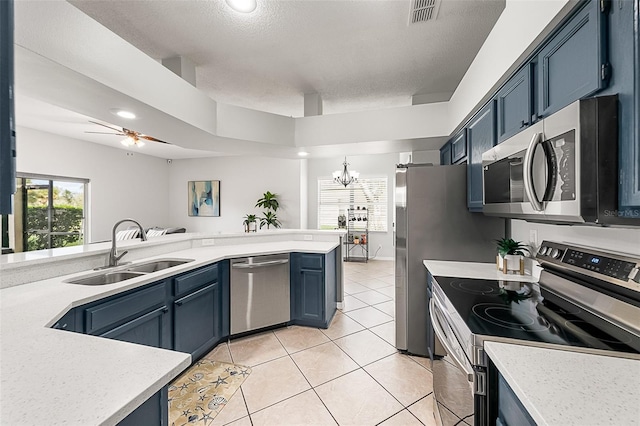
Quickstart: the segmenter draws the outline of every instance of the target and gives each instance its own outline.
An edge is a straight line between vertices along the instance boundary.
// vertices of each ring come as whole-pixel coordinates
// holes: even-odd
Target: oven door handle
[[[462,370],[467,376],[467,380],[473,383],[474,379],[474,371],[459,360],[455,352],[446,337],[446,335],[439,322],[436,310],[435,300],[432,298],[430,301],[430,306],[429,313],[431,322],[435,333],[437,337],[460,370]]]
[[[533,186],[533,166],[534,152],[536,147],[542,140],[542,133],[535,133],[531,140],[527,149],[526,150],[524,158],[523,182],[524,188],[530,203],[535,211],[543,211],[544,209],[543,203],[538,199]]]

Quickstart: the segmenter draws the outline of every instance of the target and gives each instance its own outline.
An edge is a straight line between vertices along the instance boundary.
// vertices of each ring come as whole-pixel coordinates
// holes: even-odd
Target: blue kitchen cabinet
[[[336,254],[334,250],[330,254],[302,253],[291,253],[291,323],[301,325],[316,327],[327,328],[336,311]]]
[[[466,129],[462,129],[462,131],[452,138],[451,143],[451,163],[456,164],[460,163],[466,160],[467,154],[467,134]]]
[[[60,318],[51,328],[58,329],[68,331],[76,331],[79,329],[76,323],[77,317],[76,313],[77,309],[71,309]]]
[[[448,142],[440,149],[440,164],[443,165],[451,165],[452,163],[451,148],[451,144],[452,143]]]
[[[467,159],[467,204],[469,210],[478,212],[482,211],[483,205],[483,184],[482,161],[482,154],[496,145],[496,125],[495,100],[492,100],[472,118],[467,127],[468,156]]]
[[[538,80],[538,114],[540,118],[548,116],[576,100],[592,94],[606,86],[609,76],[606,46],[607,42],[606,31],[606,14],[601,11],[600,6],[609,2],[587,1],[585,6],[578,12],[557,32],[541,50],[537,56]]]
[[[499,143],[514,135],[527,127],[532,123],[532,106],[533,102],[532,91],[532,74],[533,64],[528,63],[507,82],[498,92],[496,96],[497,132],[498,143]]]
[[[118,426],[168,426],[168,388],[165,386],[141,405],[118,424]]]
[[[174,350],[190,353],[193,359],[197,359],[206,353],[222,339],[229,334],[228,317],[229,295],[228,261],[223,261],[186,274],[174,279],[176,297],[174,301],[174,324],[173,328],[174,344]]]

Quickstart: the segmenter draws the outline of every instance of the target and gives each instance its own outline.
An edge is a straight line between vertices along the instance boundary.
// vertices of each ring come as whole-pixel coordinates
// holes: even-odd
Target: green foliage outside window
[[[83,208],[70,205],[57,205],[53,211],[53,216],[51,232],[71,232],[74,234],[64,235],[51,235],[51,247],[61,247],[83,244],[82,226],[83,218]],[[26,227],[30,232],[27,239],[27,251],[46,249],[49,248],[48,244],[48,237],[47,233],[33,233],[39,230],[49,232],[48,217],[48,210],[46,206],[29,206],[27,213],[27,222]]]

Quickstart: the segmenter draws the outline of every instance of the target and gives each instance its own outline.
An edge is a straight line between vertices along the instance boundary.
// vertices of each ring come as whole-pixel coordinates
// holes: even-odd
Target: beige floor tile
[[[388,419],[380,424],[379,426],[421,426],[422,424],[418,419],[405,409],[399,413]]]
[[[377,276],[376,279],[383,282],[387,284],[387,286],[391,285],[395,285],[395,276],[392,271],[392,273],[384,275]]]
[[[395,333],[396,329],[396,325],[395,321],[391,321],[369,329],[394,347],[396,344]]]
[[[415,416],[426,426],[436,426],[437,424],[434,416],[433,407],[433,394],[431,394],[412,405],[407,408]]]
[[[368,330],[364,330],[357,333],[346,336],[336,340],[335,343],[342,349],[355,361],[361,366],[368,364],[390,355],[396,353],[396,349],[379,337]]]
[[[395,286],[391,285],[392,286],[388,286],[376,289],[376,291],[385,295],[393,299],[395,299]]]
[[[351,295],[352,295],[367,291],[371,291],[370,290],[369,288],[355,282],[345,280],[344,284],[344,288],[345,292]]]
[[[381,303],[388,301],[391,301],[391,298],[378,292],[374,290],[370,290],[370,291],[359,293],[353,296],[362,301],[370,305]]]
[[[422,366],[430,371],[432,370],[431,366],[431,362],[430,358],[426,357],[414,356],[409,356],[412,360],[418,363]]]
[[[331,324],[329,328],[322,331],[326,336],[333,340],[362,330],[365,328],[360,324],[344,314],[337,312],[333,319]]]
[[[304,391],[310,388],[309,384],[297,367],[291,358],[287,356],[254,367],[251,373],[242,386],[243,394],[250,414],[272,405]]]
[[[391,300],[388,300],[390,301],[374,304],[373,307],[395,318],[395,301]]]
[[[315,389],[323,402],[340,425],[374,425],[386,419],[403,408],[395,399],[367,374],[360,369],[320,386]]]
[[[204,356],[204,358],[216,361],[224,362],[229,363],[233,363],[229,349],[228,344],[225,342],[216,346],[214,349]]]
[[[407,406],[419,400],[433,391],[433,378],[430,372],[407,357],[400,354],[394,354],[371,364],[365,367],[366,371],[389,392],[405,406]]]
[[[366,307],[361,309],[355,310],[344,314],[361,324],[365,327],[369,328],[386,322],[392,321],[394,318],[372,307]]]
[[[272,332],[266,332],[260,334],[235,340],[230,343],[229,347],[232,357],[234,363],[249,366],[253,366],[287,355],[286,351],[280,342]]]
[[[249,416],[243,418],[228,424],[230,426],[252,426],[251,420],[250,420]]]
[[[368,306],[368,305],[359,299],[358,299],[353,296],[349,295],[350,296],[345,296],[343,300],[343,307],[342,311],[347,312],[353,310],[362,308]]]
[[[214,419],[214,421],[208,426],[222,426],[249,415],[245,404],[244,398],[240,389],[239,388],[226,405]]]
[[[308,327],[294,326],[290,326],[282,329],[275,330],[274,333],[289,354],[293,353],[330,341],[319,329]]]
[[[294,354],[292,356],[293,360],[313,387],[329,381],[354,370],[360,368],[352,359],[333,342],[329,342]]]
[[[309,426],[314,426],[337,425],[331,415],[313,390],[309,390],[265,409],[252,414],[251,419],[254,426],[298,426],[302,425]]]
[[[386,282],[380,280],[376,277],[371,277],[366,280],[357,281],[361,284],[371,289],[377,289],[389,286],[390,284]]]

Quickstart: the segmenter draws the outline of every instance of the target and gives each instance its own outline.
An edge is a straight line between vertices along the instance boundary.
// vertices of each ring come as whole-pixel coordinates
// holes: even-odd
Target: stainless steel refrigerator
[[[467,192],[466,165],[439,166],[411,164],[398,166],[396,170],[396,189],[395,193],[396,211],[395,242],[396,348],[416,355],[429,356],[429,347],[439,355],[444,355],[434,344],[428,315],[427,272],[423,264],[424,259],[484,262],[495,262],[496,248],[494,240],[505,236],[505,219],[485,216],[481,213],[469,213],[467,206]]]

